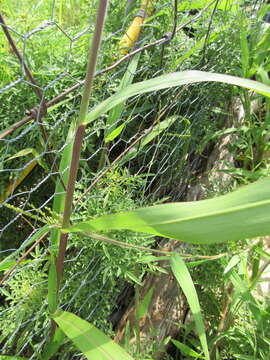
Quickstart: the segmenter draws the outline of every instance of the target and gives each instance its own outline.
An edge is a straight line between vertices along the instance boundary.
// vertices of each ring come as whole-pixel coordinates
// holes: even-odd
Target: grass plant
[[[270,235],[269,218],[269,178],[261,180],[229,194],[212,199],[195,202],[161,204],[129,211],[145,202],[135,199],[136,183],[144,181],[143,177],[133,176],[121,167],[112,166],[96,194],[90,194],[91,209],[81,208],[84,214],[72,214],[72,206],[80,191],[75,187],[82,145],[86,128],[94,125],[99,118],[110,112],[105,124],[103,141],[107,142],[115,140],[125,126],[125,122],[118,124],[129,98],[142,94],[195,83],[216,82],[239,86],[248,90],[241,90],[248,121],[252,121],[249,112],[250,104],[249,91],[256,93],[260,102],[266,97],[267,119],[270,93],[267,71],[260,69],[266,58],[256,53],[265,53],[267,34],[256,48],[254,62],[259,68],[253,73],[261,82],[248,79],[250,65],[245,20],[241,20],[242,77],[194,70],[170,73],[132,84],[133,78],[130,68],[136,69],[138,56],[133,58],[115,94],[100,102],[88,113],[90,98],[107,5],[107,0],[100,0],[95,30],[92,41],[79,115],[70,123],[59,168],[61,179],[57,179],[52,208],[48,215],[37,210],[35,217],[36,223],[44,224],[15,251],[0,263],[0,269],[6,271],[6,277],[10,276],[17,256],[29,246],[40,241],[50,233],[50,249],[44,249],[35,255],[44,257],[44,263],[28,270],[25,257],[20,262],[26,269],[11,280],[9,286],[10,290],[2,292],[10,302],[11,310],[5,321],[9,332],[2,335],[0,342],[14,332],[8,341],[11,345],[16,344],[16,352],[20,351],[28,330],[24,330],[23,334],[13,329],[12,322],[23,323],[26,317],[16,319],[16,305],[22,301],[25,311],[43,311],[37,322],[51,323],[51,332],[48,342],[42,344],[43,352],[38,358],[45,360],[53,358],[61,346],[66,347],[68,338],[87,359],[97,358],[106,360],[133,359],[129,354],[95,326],[69,311],[61,310],[61,299],[70,294],[61,293],[63,274],[67,269],[67,276],[72,274],[73,269],[80,268],[81,264],[63,266],[69,250],[76,250],[76,243],[80,241],[87,242],[87,254],[79,260],[84,263],[94,247],[103,255],[102,262],[106,256],[111,263],[104,274],[115,283],[120,275],[141,285],[143,271],[137,277],[136,270],[139,262],[134,259],[137,255],[128,255],[129,263],[135,263],[132,269],[126,268],[115,261],[115,246],[128,247],[133,251],[144,251],[148,254],[161,253],[168,258],[171,269],[186,297],[193,315],[199,342],[190,335],[188,343],[173,340],[175,344],[182,353],[192,358],[217,359],[221,357],[223,343],[229,344],[228,354],[240,359],[251,358],[266,359],[269,342],[264,326],[269,320],[269,308],[264,306],[252,293],[262,274],[260,263],[261,257],[270,257],[259,243],[251,248],[256,255],[250,278],[248,274],[248,259],[244,252],[223,263],[225,283],[229,291],[220,323],[215,333],[208,333],[198,295],[188,267],[193,265],[184,261],[184,255],[152,249],[146,245],[154,240],[144,237],[145,244],[141,244],[139,233],[175,239],[184,242],[198,244],[215,244],[230,241],[234,243],[247,238]],[[178,118],[176,114],[154,124],[142,137],[141,146],[135,147],[122,158],[122,166],[132,157],[139,156],[140,150],[154,140]],[[246,340],[243,335],[244,324],[235,316],[237,312],[244,313],[259,330],[257,335],[250,329]],[[76,9],[76,1],[60,1],[58,20],[63,25],[67,19],[64,8]],[[110,180],[115,183],[110,193],[104,191],[108,207],[95,203],[95,199]],[[137,306],[139,320],[148,305],[143,302]],[[32,343],[32,354],[28,348],[24,358],[37,355],[36,346]],[[47,303],[41,302],[46,283],[48,294]],[[248,350],[236,347],[236,340],[243,342]],[[254,141],[249,133],[248,145],[252,148]],[[36,286],[32,288],[28,279],[34,277]],[[140,337],[138,333],[136,350],[140,349]],[[37,331],[42,332],[42,324],[36,323]],[[135,232],[132,244],[127,240]],[[204,7],[205,1],[195,6]],[[11,210],[22,212],[14,206]],[[258,144],[263,142],[259,136]],[[113,278],[114,270],[118,276]],[[6,6],[6,12],[12,10]],[[222,1],[220,7],[226,6]],[[213,34],[219,35],[220,30]],[[213,40],[210,35],[208,42]],[[22,214],[28,216],[27,211]]]

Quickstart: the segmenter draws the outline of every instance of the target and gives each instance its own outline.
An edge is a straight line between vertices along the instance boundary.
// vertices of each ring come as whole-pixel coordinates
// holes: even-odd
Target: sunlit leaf
[[[87,115],[85,123],[86,124],[90,123],[100,116],[119,104],[122,103],[132,96],[168,88],[201,82],[220,82],[243,87],[249,89],[266,96],[270,98],[270,87],[262,83],[229,75],[199,71],[192,70],[188,71],[171,73],[130,85],[124,89],[113,95],[98,105]]]
[[[14,155],[8,158],[7,160],[15,159],[16,158],[25,156],[29,154],[33,154],[36,158],[39,155],[37,151],[35,149],[31,148],[26,148],[18,152]]]
[[[178,11],[182,11],[194,9],[199,9],[203,8],[211,3],[211,1],[209,0],[191,0],[193,1],[187,0],[185,0],[180,2],[178,7]],[[222,10],[230,9],[231,12],[235,12],[239,5],[241,4],[242,0],[238,0],[238,3],[234,0],[219,0],[217,4],[217,9]],[[216,5],[216,2],[212,3],[213,4],[209,7],[212,8]]]
[[[224,270],[223,274],[225,275],[226,274],[235,266],[240,262],[241,258],[239,255],[234,255],[230,260],[229,262]]]
[[[98,218],[76,224],[67,229],[63,229],[64,232],[75,232],[90,231],[92,232],[127,229],[174,239],[186,242],[201,244],[208,244],[229,241],[236,241],[242,239],[263,236],[270,234],[270,178],[264,178],[252,184],[242,187],[237,190],[225,195],[211,199],[193,202],[171,203],[149,207],[123,213],[102,216]]]
[[[112,108],[107,119],[106,124],[107,129],[105,129],[105,143],[113,140],[120,134],[124,127],[125,123],[122,124],[116,128],[115,127],[119,120],[124,109],[125,105],[125,101]],[[141,53],[137,53],[131,60],[120,82],[119,86],[117,90],[118,92],[124,89],[131,84],[135,75],[137,68],[138,63]]]
[[[260,248],[256,248],[255,251],[262,256],[270,260],[270,253],[267,252]]]
[[[114,140],[114,139],[120,135],[122,131],[126,124],[124,123],[122,124],[109,133],[107,137],[106,135],[105,142],[106,143],[107,143]]]
[[[57,311],[53,318],[58,325],[61,329],[66,335],[85,356],[90,360],[96,359],[101,360],[133,360],[133,358],[121,347],[94,326],[84,320],[69,312]]]
[[[139,304],[136,313],[137,318],[139,319],[143,318],[146,314],[147,312],[152,299],[153,293],[153,288],[151,287],[146,294],[141,302]]]
[[[197,358],[203,358],[205,357],[201,355],[188,346],[176,340],[172,339],[172,343],[180,350],[182,354]]]
[[[8,270],[18,262],[16,260],[12,260],[10,261],[9,261],[1,265],[0,266],[0,271],[3,271]],[[35,261],[33,260],[25,260],[19,263],[22,264],[20,265],[30,263]]]
[[[193,281],[187,268],[184,262],[181,257],[177,253],[171,257],[170,263],[172,271],[175,277],[186,297],[191,311],[193,315],[196,327],[198,334],[206,359],[209,359],[209,354],[207,342],[206,337],[205,329],[201,312],[201,310],[197,294]]]

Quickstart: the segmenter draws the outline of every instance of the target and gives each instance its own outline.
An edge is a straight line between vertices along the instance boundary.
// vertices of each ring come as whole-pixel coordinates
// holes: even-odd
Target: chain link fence
[[[50,321],[47,314],[47,286],[49,246],[50,239],[45,237],[30,247],[22,248],[29,238],[41,225],[40,220],[56,216],[51,211],[56,181],[65,175],[58,170],[61,156],[68,143],[65,139],[72,119],[77,116],[86,65],[87,48],[93,32],[97,1],[58,0],[50,1],[12,1],[1,1],[0,70],[0,262],[17,250],[16,257],[0,269],[1,286],[0,293],[0,354],[26,357],[32,359],[38,358],[50,334]],[[205,135],[221,128],[228,114],[230,101],[233,93],[231,88],[222,84],[205,83],[136,96],[97,120],[87,128],[76,186],[72,220],[76,221],[99,215],[136,208],[166,201],[179,201],[183,199],[191,181],[202,173],[212,143],[204,143]],[[138,41],[125,54],[119,50],[119,42],[140,8],[138,1],[111,1],[103,38],[89,111],[126,83],[148,79],[169,72],[190,69],[238,74],[240,53],[238,20],[233,3],[214,1],[206,3],[204,7],[196,8],[191,1],[177,2],[157,1],[152,15],[146,19]],[[101,328],[110,334],[112,330],[111,319],[117,325],[116,306],[117,298],[126,287],[127,282],[140,282],[144,273],[148,268],[143,261],[143,254],[131,249],[124,249],[74,235],[69,239],[61,297],[61,308],[70,311]],[[116,239],[136,245],[154,246],[156,239],[125,231],[113,235]],[[67,342],[60,359],[76,359],[82,356]],[[258,2],[243,2],[243,9],[253,16],[262,4]]]

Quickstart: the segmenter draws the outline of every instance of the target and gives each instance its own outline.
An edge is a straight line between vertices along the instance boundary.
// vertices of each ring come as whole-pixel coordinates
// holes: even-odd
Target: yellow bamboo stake
[[[134,19],[130,25],[128,29],[122,38],[119,43],[120,50],[119,51],[121,55],[125,55],[134,44],[138,41],[142,26],[146,18],[152,14],[154,7],[154,1],[156,0],[142,0],[140,9],[139,10]]]

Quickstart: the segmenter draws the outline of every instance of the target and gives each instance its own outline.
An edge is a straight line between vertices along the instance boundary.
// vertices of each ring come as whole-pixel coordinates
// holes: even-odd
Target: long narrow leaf
[[[227,240],[236,241],[242,239],[263,236],[270,234],[270,178],[265,178],[252,184],[241,188],[226,195],[211,199],[194,202],[172,203],[143,208],[128,212],[102,216],[98,218],[76,224],[67,229],[63,229],[64,232],[73,232],[92,231],[90,232],[127,229],[156,235],[192,243],[208,244],[229,241]]]
[[[57,352],[60,347],[64,342],[66,337],[62,330],[58,327],[57,327],[54,335],[50,340],[50,342],[46,345],[41,357],[40,360],[48,360]]]
[[[10,261],[5,263],[1,265],[0,266],[0,271],[4,271],[8,270],[16,264],[17,262],[16,260],[12,260]],[[20,264],[23,265],[24,263],[24,265],[35,261],[33,260],[24,260],[23,262],[22,260]]]
[[[110,137],[111,133],[114,131],[115,127],[119,120],[123,110],[125,106],[125,102],[122,102],[113,108],[110,112],[108,118],[106,122],[107,129],[105,131],[105,138],[107,139],[106,143]],[[141,53],[137,53],[131,60],[127,68],[118,88],[118,91],[125,89],[127,86],[131,84],[135,75],[137,68],[138,63],[140,56]]]
[[[270,87],[262,83],[229,75],[191,70],[192,71],[177,72],[164,75],[148,80],[136,83],[129,86],[102,102],[91,112],[88,115],[85,122],[87,124],[91,122],[117,105],[124,102],[129,98],[136,95],[168,88],[201,82],[220,82],[243,87],[249,89],[266,96],[270,98]]]
[[[147,312],[152,299],[153,293],[153,288],[151,287],[146,294],[142,300],[139,304],[137,309],[136,314],[137,319],[141,319],[145,316]]]
[[[174,275],[176,279],[183,291],[186,297],[195,321],[196,327],[198,334],[206,359],[209,359],[209,354],[206,337],[204,324],[203,321],[199,302],[196,290],[189,272],[183,260],[179,255],[176,254],[171,257],[170,262],[171,268]]]
[[[53,211],[57,212],[59,214],[63,212],[64,206],[65,194],[65,190],[63,187],[63,183],[65,187],[67,184],[69,172],[69,168],[71,161],[72,154],[73,140],[75,135],[76,127],[75,121],[73,121],[70,126],[66,140],[66,145],[63,151],[59,168],[59,172],[61,175],[62,182],[58,179],[55,191],[55,193],[53,205]]]
[[[86,357],[90,360],[96,359],[101,360],[134,360],[127,352],[94,326],[84,320],[69,312],[57,311],[53,317],[55,321],[61,329],[66,335]]]
[[[150,143],[153,139],[159,136],[162,132],[173,124],[173,123],[180,117],[176,115],[170,117],[163,120],[153,127],[153,128],[149,133],[147,132],[145,136],[141,141],[139,145],[132,148],[130,150],[119,162],[119,165],[122,165],[126,163],[130,158],[134,158],[134,156],[137,156],[142,153],[143,150],[146,145]]]
[[[64,212],[65,194],[65,189],[63,185],[66,187],[67,185],[72,154],[73,142],[74,136],[75,138],[76,124],[74,120],[70,126],[66,140],[67,144],[64,149],[59,168],[59,172],[62,180],[61,182],[58,178],[55,190],[55,194],[53,202],[53,211],[60,215]],[[53,230],[51,237],[51,251],[56,252],[59,244],[60,234],[59,230]]]
[[[204,358],[204,357],[195,351],[191,348],[184,344],[176,340],[172,339],[172,343],[180,350],[182,354],[197,358]]]
[[[227,273],[241,261],[241,257],[237,254],[232,257],[224,270],[223,275],[227,274]]]

